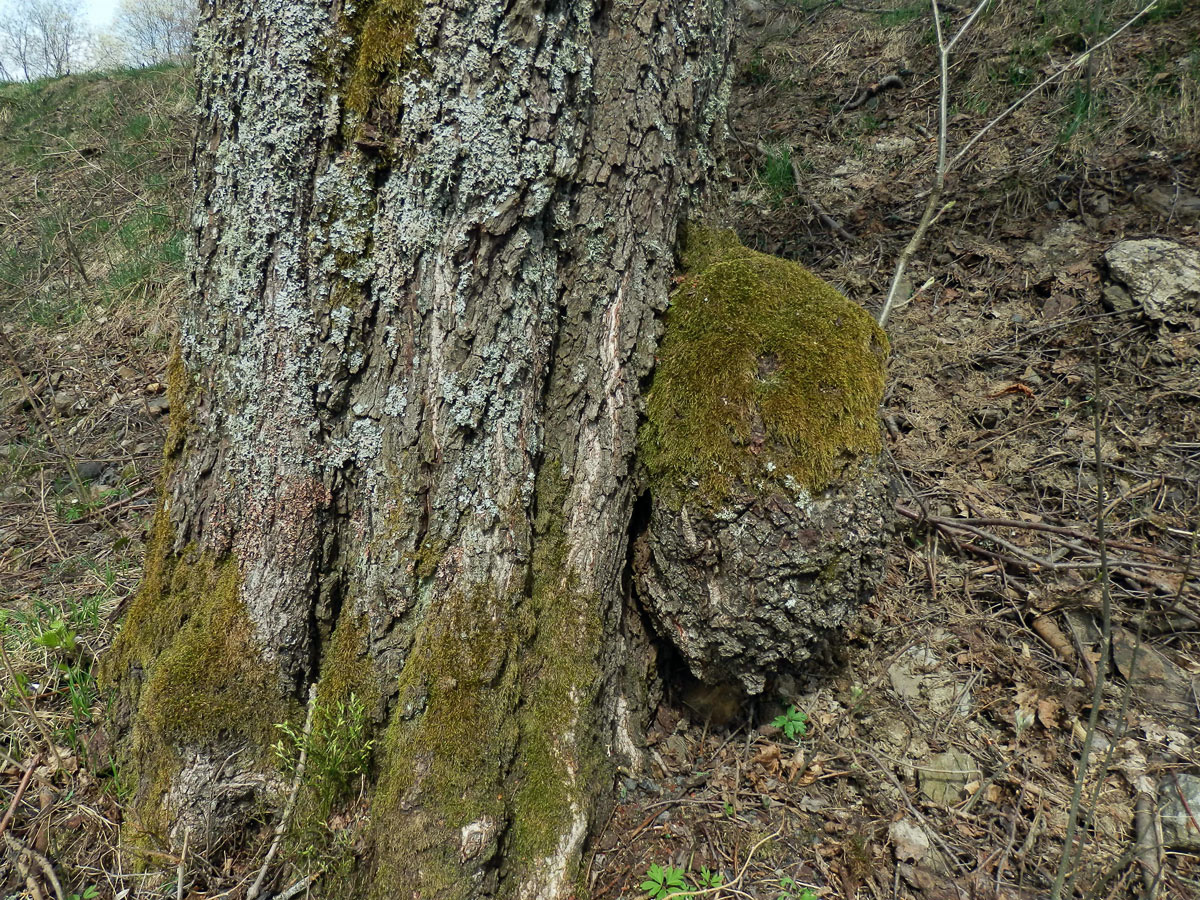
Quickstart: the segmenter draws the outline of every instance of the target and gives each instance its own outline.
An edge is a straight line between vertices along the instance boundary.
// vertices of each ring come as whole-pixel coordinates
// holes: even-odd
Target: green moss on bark
[[[134,724],[128,756],[141,786],[135,803],[144,828],[159,832],[169,824],[163,799],[182,763],[182,751],[189,746],[211,746],[219,742],[248,748],[259,757],[265,757],[275,733],[274,724],[296,714],[296,705],[284,701],[272,672],[252,639],[252,627],[240,598],[240,575],[236,559],[201,552],[190,546],[177,553],[167,511],[160,504],[148,546],[144,578],[121,631],[101,667],[101,683],[116,690],[119,707],[131,712]]]
[[[489,585],[479,585],[468,592],[445,598],[439,609],[429,611],[400,674],[394,713],[381,745],[381,775],[373,811],[380,863],[376,895],[392,897],[401,887],[427,897],[470,897],[474,888],[465,877],[460,845],[461,829],[475,823],[495,831],[505,820],[508,800],[503,788],[518,738],[514,712],[520,692],[512,657],[519,636],[512,605]]]
[[[415,29],[424,5],[421,0],[365,0],[355,6],[353,14],[348,21],[350,31],[356,44],[345,95],[346,106],[361,116],[365,116],[368,110],[381,94],[387,94],[390,81],[404,69],[415,38]]]
[[[520,712],[520,749],[516,769],[517,787],[509,853],[520,864],[533,864],[555,853],[567,828],[575,817],[591,812],[604,772],[606,753],[601,740],[596,701],[602,681],[603,628],[599,599],[579,590],[577,574],[568,567],[568,544],[564,528],[564,510],[568,494],[556,459],[543,464],[538,475],[532,582],[527,616],[533,631],[522,644],[525,653],[523,701]]]
[[[352,695],[358,697],[367,711],[373,715],[380,708],[382,693],[379,678],[368,652],[368,625],[364,617],[356,613],[351,603],[346,603],[342,609],[322,659],[317,688],[316,702],[320,708],[331,709],[338,704],[348,704]]]
[[[603,632],[598,601],[578,588],[578,578],[569,569],[563,514],[567,493],[556,462],[547,462],[538,476],[535,543],[528,589],[504,593],[487,583],[434,601],[399,677],[393,718],[381,742],[379,787],[372,813],[378,859],[377,895],[392,896],[401,889],[431,898],[474,897],[481,891],[468,875],[494,854],[502,854],[499,892],[526,880],[556,853],[578,819],[588,820],[605,774],[605,753],[596,701],[602,681]]]
[[[179,455],[183,449],[191,422],[190,412],[193,389],[192,381],[186,371],[178,344],[172,344],[167,367],[167,394],[169,409],[168,429],[164,444],[164,458],[169,460]]]
[[[845,461],[881,450],[878,412],[884,386],[887,338],[867,313],[802,266],[744,248],[731,232],[692,227],[688,230],[684,259],[688,274],[673,295],[647,406],[647,420],[639,436],[642,456],[656,488],[674,492],[696,490],[712,502],[720,502],[737,486],[790,479],[814,493],[834,479]]]

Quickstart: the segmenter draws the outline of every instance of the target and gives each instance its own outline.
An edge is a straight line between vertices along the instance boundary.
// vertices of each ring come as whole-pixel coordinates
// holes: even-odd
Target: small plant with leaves
[[[794,705],[790,705],[784,714],[778,716],[772,721],[772,725],[781,729],[786,737],[790,740],[798,740],[806,735],[807,729],[808,716],[797,709]]]
[[[702,867],[700,872],[696,879],[698,887],[705,889],[710,889],[720,887],[724,884],[724,876],[719,872],[710,870],[706,867]]]
[[[647,871],[645,880],[640,885],[641,890],[654,900],[661,900],[671,895],[686,893],[691,890],[691,885],[687,882],[684,870],[669,866],[663,867],[653,863]]]
[[[273,748],[284,772],[295,773],[301,751],[305,752],[307,759],[304,782],[312,790],[322,815],[327,814],[334,804],[369,767],[374,741],[368,737],[369,726],[367,713],[363,701],[351,693],[349,699],[315,709],[312,731],[307,734],[286,722],[276,726],[284,735]]]
[[[786,145],[780,145],[768,149],[760,175],[761,182],[774,204],[778,205],[795,193],[796,185],[792,162],[791,149]]]
[[[806,887],[801,888],[793,878],[787,875],[782,875],[779,881],[780,892],[777,896],[777,900],[818,900],[818,896],[816,892],[810,888]]]

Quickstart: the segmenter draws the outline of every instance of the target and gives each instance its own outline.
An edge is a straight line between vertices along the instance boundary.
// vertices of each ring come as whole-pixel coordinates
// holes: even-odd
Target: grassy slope
[[[7,833],[55,859],[66,895],[110,897],[129,884],[115,851],[126,785],[95,727],[105,707],[92,676],[93,659],[108,645],[121,607],[140,579],[143,529],[152,499],[164,431],[161,402],[170,314],[183,283],[182,216],[188,192],[187,164],[191,86],[186,69],[161,68],[0,85],[0,321],[7,341],[0,342],[0,601],[0,634],[6,653],[0,684],[0,799],[6,810],[27,763],[38,767]],[[25,881],[11,866],[0,862],[0,896],[10,895]]]
[[[157,300],[160,290],[178,278],[182,262],[181,233],[178,228],[186,165],[190,84],[186,71],[176,68],[159,68],[0,86],[0,170],[7,174],[0,183],[0,208],[4,215],[5,239],[0,251],[0,308],[13,329],[20,329],[22,313],[31,324],[50,327],[80,323],[97,304],[105,308]]]

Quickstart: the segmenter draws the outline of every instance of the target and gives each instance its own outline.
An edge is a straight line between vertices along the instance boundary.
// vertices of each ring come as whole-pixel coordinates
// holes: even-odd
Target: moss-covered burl
[[[684,278],[673,295],[639,444],[651,492],[650,528],[640,538],[636,584],[660,634],[678,648],[695,676],[710,683],[736,682],[752,694],[762,691],[770,675],[799,667],[828,633],[845,622],[881,577],[885,556],[883,541],[890,510],[886,478],[877,465],[881,444],[877,409],[882,397],[888,344],[884,333],[863,310],[800,265],[744,248],[733,233],[692,226],[686,237]]]

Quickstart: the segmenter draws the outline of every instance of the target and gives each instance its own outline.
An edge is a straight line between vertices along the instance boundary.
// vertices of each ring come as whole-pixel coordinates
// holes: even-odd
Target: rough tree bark
[[[638,627],[623,606],[642,382],[650,372],[671,282],[677,223],[711,180],[728,79],[732,0],[432,0],[218,0],[202,10],[196,58],[200,124],[196,145],[192,283],[169,376],[171,415],[163,495],[148,549],[145,581],[105,667],[139,781],[134,810],[148,841],[214,835],[279,804],[289,785],[271,754],[282,722],[299,731],[310,689],[316,687],[307,801],[297,806],[295,829],[338,804],[342,832],[323,860],[326,896],[565,897],[572,892],[582,846],[611,783],[611,766],[631,749],[643,680],[636,651]],[[364,797],[314,785],[336,779],[338,732],[360,734],[374,741]]]

